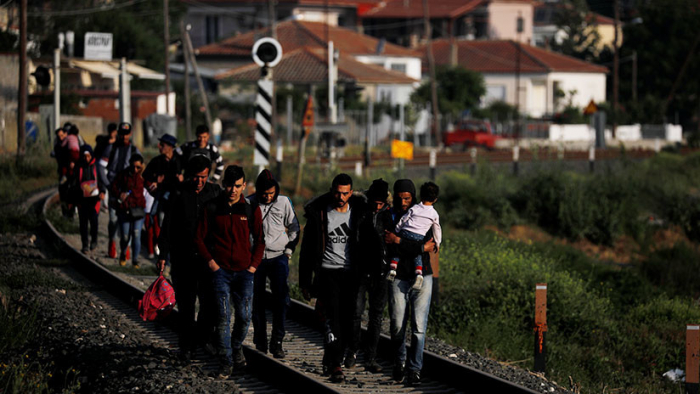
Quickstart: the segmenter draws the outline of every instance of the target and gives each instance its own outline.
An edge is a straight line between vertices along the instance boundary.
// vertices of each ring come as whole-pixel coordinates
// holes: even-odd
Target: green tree
[[[123,0],[116,0],[112,2],[105,2],[105,7],[100,9],[97,2],[90,0],[57,1],[29,0],[28,32],[33,40],[38,41],[40,56],[51,56],[58,43],[58,34],[62,32],[73,31],[75,35],[74,57],[82,57],[84,52],[84,33],[89,32],[99,32],[112,33],[114,38],[113,47],[113,59],[124,57],[130,60],[140,60],[144,66],[160,72],[164,68],[163,17],[163,1],[153,1],[132,2]],[[169,1],[170,36],[173,41],[179,37],[179,22],[186,10],[184,3],[179,1]],[[144,84],[140,81],[131,88],[138,89],[149,85],[162,86],[162,82]]]
[[[587,61],[595,61],[599,52],[597,48],[600,40],[600,36],[597,30],[595,18],[592,15],[585,0],[565,0],[557,10],[554,20],[559,31],[563,32],[562,40],[558,43],[555,39],[551,44],[551,48],[555,51]]]
[[[658,122],[665,117],[667,121],[674,121],[677,114],[685,128],[697,129],[697,115],[700,108],[700,75],[696,70],[700,69],[700,45],[694,46],[698,37],[697,22],[700,18],[700,13],[697,2],[692,0],[650,0],[639,5],[638,18],[624,25],[624,40],[621,50],[622,58],[636,52],[638,59],[638,74],[637,78],[638,100],[635,104],[632,99],[632,62],[620,63],[620,97],[624,107],[638,116],[641,122],[653,121]],[[675,82],[677,87],[669,106],[664,105],[671,92]],[[680,73],[687,59],[689,63],[684,72]]]
[[[481,98],[486,92],[483,76],[479,73],[460,67],[450,67],[440,66],[436,70],[438,104],[440,113],[452,113],[455,117],[465,110],[473,110],[477,108]],[[424,105],[431,100],[431,93],[430,82],[423,83],[412,95],[411,100],[417,104]]]

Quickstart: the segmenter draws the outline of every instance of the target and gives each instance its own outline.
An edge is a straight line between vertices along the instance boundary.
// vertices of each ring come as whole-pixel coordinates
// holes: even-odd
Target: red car
[[[455,130],[443,133],[443,142],[446,147],[457,145],[462,145],[466,147],[476,146],[491,149],[495,148],[495,141],[502,138],[493,134],[490,122],[479,120],[463,120],[457,124]]]

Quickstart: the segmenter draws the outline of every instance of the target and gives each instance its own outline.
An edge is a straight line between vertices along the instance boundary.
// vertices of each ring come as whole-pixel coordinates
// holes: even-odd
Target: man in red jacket
[[[246,186],[244,170],[239,166],[231,165],[226,169],[222,183],[224,187],[223,193],[206,207],[206,211],[199,221],[195,241],[198,252],[213,274],[213,284],[218,313],[218,325],[216,343],[221,355],[221,364],[217,378],[226,379],[231,373],[233,368],[238,369],[245,367],[246,361],[242,351],[242,344],[247,334],[251,319],[254,274],[262,259],[265,248],[261,212],[258,206],[254,208],[246,202],[243,193]],[[235,311],[235,321],[232,333],[230,328],[231,306]]]

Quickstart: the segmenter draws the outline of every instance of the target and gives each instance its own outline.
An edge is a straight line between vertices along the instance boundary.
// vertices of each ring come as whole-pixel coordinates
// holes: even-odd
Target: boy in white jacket
[[[433,206],[437,201],[439,193],[439,188],[434,182],[426,182],[421,186],[420,191],[421,203],[413,206],[408,211],[400,220],[396,226],[395,231],[401,238],[406,238],[411,240],[422,241],[431,228],[433,232],[433,237],[436,244],[436,249],[440,247],[442,234],[439,219],[439,215]],[[416,279],[412,288],[417,290],[421,288],[423,282],[422,267],[422,255],[418,255],[414,259]],[[387,280],[393,281],[396,275],[396,269],[398,265],[398,257],[394,257],[390,264],[390,270],[387,276]]]

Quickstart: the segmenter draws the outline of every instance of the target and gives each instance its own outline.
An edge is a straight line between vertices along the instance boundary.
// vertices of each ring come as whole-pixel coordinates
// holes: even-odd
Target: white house
[[[483,106],[497,100],[519,106],[521,113],[536,117],[553,114],[559,111],[570,101],[573,106],[583,108],[591,101],[601,102],[606,100],[606,78],[607,68],[532,46],[511,41],[460,41],[438,40],[433,43],[433,51],[437,65],[457,65],[482,73],[486,85],[487,93],[482,99]],[[519,100],[516,99],[516,82],[519,78]]]

